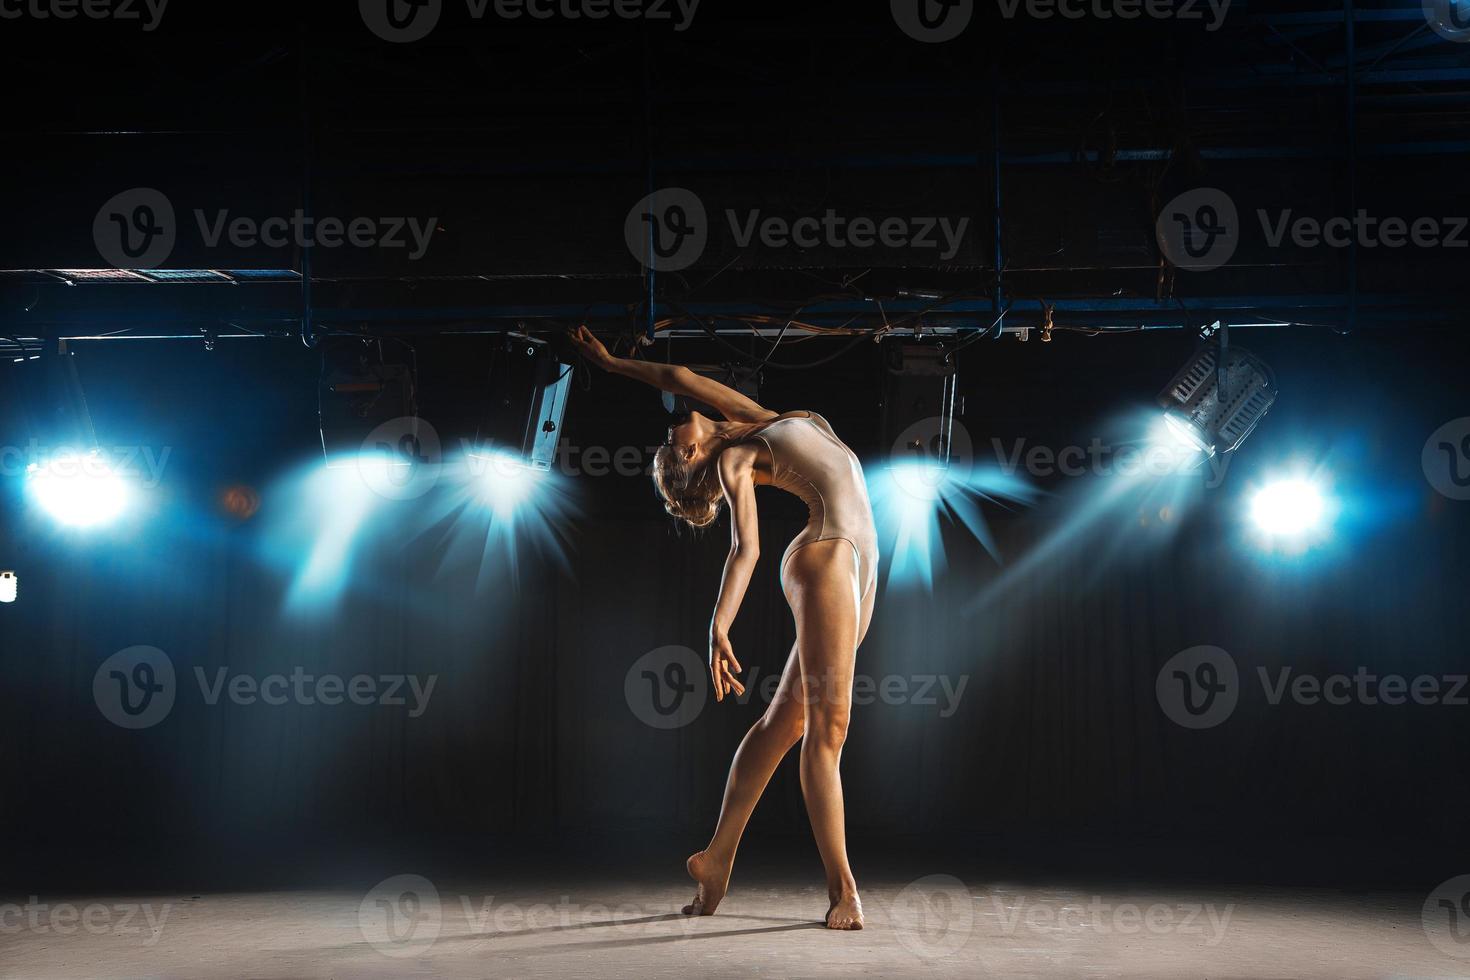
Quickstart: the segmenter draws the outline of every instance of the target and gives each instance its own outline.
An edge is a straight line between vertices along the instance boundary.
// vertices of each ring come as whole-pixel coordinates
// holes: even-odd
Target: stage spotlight
[[[18,575],[13,571],[0,571],[0,603],[9,604],[17,601],[18,593]]]
[[[508,334],[493,354],[488,388],[490,400],[477,417],[478,425],[471,451],[477,457],[504,458],[508,455],[539,471],[549,470],[555,458],[571,384],[572,366],[563,363],[549,344],[522,334]]]
[[[417,378],[411,363],[413,350],[392,342],[356,337],[331,337],[321,342],[322,369],[318,395],[320,432],[324,453],[329,466],[340,466],[353,459],[366,446],[389,438],[393,445],[381,447],[391,452],[413,452]]]
[[[1144,441],[1144,446],[1148,459],[1146,472],[1156,475],[1163,475],[1183,473],[1197,469],[1208,456],[1199,444],[1185,435],[1172,416],[1166,415],[1156,419],[1150,428]]]
[[[948,467],[954,453],[954,416],[963,413],[963,405],[957,394],[957,377],[954,365],[945,349],[939,346],[915,344],[890,344],[884,351],[886,360],[881,412],[881,445],[892,447],[895,462],[923,463],[943,470]]]
[[[1306,478],[1295,477],[1273,481],[1256,492],[1251,500],[1251,518],[1258,530],[1269,538],[1290,538],[1299,539],[1312,534],[1320,529],[1327,514],[1327,502],[1322,488],[1317,482]]]
[[[44,463],[33,463],[27,469],[27,489],[31,496],[42,509],[63,525],[76,528],[90,528],[109,523],[119,517],[127,507],[130,497],[129,488],[98,451],[85,454],[62,452]]]
[[[888,582],[930,588],[947,565],[941,529],[944,522],[967,530],[998,561],[1001,555],[982,510],[982,503],[1032,503],[1038,492],[1023,478],[994,465],[977,464],[969,435],[955,416],[962,411],[955,367],[944,346],[893,342],[886,347],[881,416],[881,439],[889,454],[885,462],[869,470],[868,483],[880,540],[880,552],[888,557]]]
[[[1278,393],[1273,372],[1261,359],[1238,347],[1227,347],[1222,341],[1219,346],[1204,346],[1195,353],[1158,397],[1169,432],[1179,443],[1212,457],[1217,453],[1234,451],[1254,429],[1274,403]]]
[[[489,504],[498,516],[505,517],[513,515],[518,506],[525,502],[534,491],[541,470],[507,452],[491,452],[483,455],[472,455],[469,459],[480,497]]]

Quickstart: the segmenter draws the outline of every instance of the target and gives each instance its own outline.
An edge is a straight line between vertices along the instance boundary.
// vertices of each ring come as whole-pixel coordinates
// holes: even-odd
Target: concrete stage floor
[[[947,877],[870,877],[864,886],[868,928],[859,933],[833,933],[819,927],[826,900],[818,878],[763,868],[739,876],[718,916],[691,920],[676,912],[691,892],[678,878],[583,876],[561,869],[542,875],[452,877],[365,877],[348,887],[184,893],[6,895],[0,898],[0,976],[21,978],[170,977],[634,977],[639,978],[892,976],[1354,977],[1470,975],[1470,936],[1463,946],[1441,934],[1435,944],[1420,919],[1428,894],[1248,886],[1216,888],[1027,884]]]

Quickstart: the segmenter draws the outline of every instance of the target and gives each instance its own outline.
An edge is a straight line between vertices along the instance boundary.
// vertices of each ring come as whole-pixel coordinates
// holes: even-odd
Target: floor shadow
[[[515,938],[610,927],[627,927],[679,921],[694,921],[700,917],[689,917],[677,911],[639,917],[560,924],[526,929],[473,931],[462,934],[436,937],[432,945],[439,946],[463,942]],[[584,943],[570,942],[548,947],[553,950],[563,947],[582,949],[617,948],[653,942],[677,941],[684,939],[747,935],[812,928],[824,928],[823,923],[777,916],[721,914],[719,920],[785,923],[777,926],[705,933],[692,933]],[[356,942],[331,948],[341,951],[357,949],[370,943]]]
[[[554,955],[572,949],[580,951],[623,949],[649,945],[682,942],[692,940],[731,938],[796,931],[813,930],[827,931],[824,923],[816,920],[788,925],[758,928],[682,933],[675,935],[667,935],[587,942],[583,943],[573,942],[546,945],[515,951],[519,954],[534,956]]]
[[[633,918],[614,919],[562,924],[523,929],[476,932],[439,938],[438,942],[445,942],[499,938],[510,938],[598,928],[625,927],[663,922],[682,921],[694,918],[678,912],[672,912]],[[721,920],[735,919],[761,922],[798,923],[804,924],[806,920],[796,920],[790,917],[738,915],[720,915]],[[794,928],[793,924],[778,928]]]

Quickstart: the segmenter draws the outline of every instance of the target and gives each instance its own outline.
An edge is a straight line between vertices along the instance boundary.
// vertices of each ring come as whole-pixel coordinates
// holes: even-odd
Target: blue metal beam
[[[1266,326],[1334,319],[1349,309],[1353,298],[1346,294],[1182,297],[1164,304],[1142,297],[1073,298],[1053,300],[1057,320],[1095,328],[1164,329],[1196,328],[1217,319],[1236,327]],[[449,308],[341,308],[317,306],[313,324],[324,329],[366,327],[401,333],[493,333],[511,327],[548,333],[570,322],[627,323],[629,306],[621,303],[590,304],[493,305]],[[65,339],[199,339],[201,325],[219,329],[220,338],[265,333],[294,336],[300,322],[300,309],[261,310],[231,315],[175,312],[116,312],[91,308],[48,317],[13,316],[4,321],[6,334],[35,338],[43,334]],[[940,302],[884,298],[880,312],[877,300],[836,300],[804,306],[800,320],[828,327],[847,325],[866,330],[899,320],[898,335],[969,332],[992,323],[992,302],[987,296]],[[686,336],[704,334],[706,325],[722,333],[749,336],[754,328],[740,317],[786,317],[790,311],[768,305],[737,302],[691,302],[673,307],[660,304],[659,320],[696,316],[704,323],[683,323],[661,333]],[[1360,326],[1403,325],[1408,317],[1452,313],[1463,308],[1455,296],[1366,294],[1356,297]],[[1013,334],[1032,328],[1041,318],[1040,299],[1015,299],[1005,330]],[[97,335],[98,324],[128,332],[109,336]],[[779,325],[755,328],[756,333],[775,334]],[[230,323],[246,324],[249,329],[231,328]]]

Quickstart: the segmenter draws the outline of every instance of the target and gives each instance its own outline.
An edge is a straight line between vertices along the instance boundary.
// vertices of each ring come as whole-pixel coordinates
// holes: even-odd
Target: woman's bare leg
[[[792,746],[803,737],[804,710],[801,698],[799,657],[793,646],[772,703],[745,736],[735,754],[728,778],[720,817],[714,836],[707,848],[688,859],[687,868],[698,884],[695,899],[683,909],[685,914],[713,915],[726,891],[731,870],[740,839],[754,809],[775,770]]]
[[[849,723],[856,651],[871,615],[871,596],[860,595],[856,557],[851,545],[843,540],[817,541],[793,553],[786,567],[786,588],[797,622],[797,647],[801,670],[806,724],[800,759],[801,785],[816,840],[825,867],[830,901],[826,924],[832,929],[860,929],[864,925],[861,905],[846,851],[844,805],[839,767]]]

